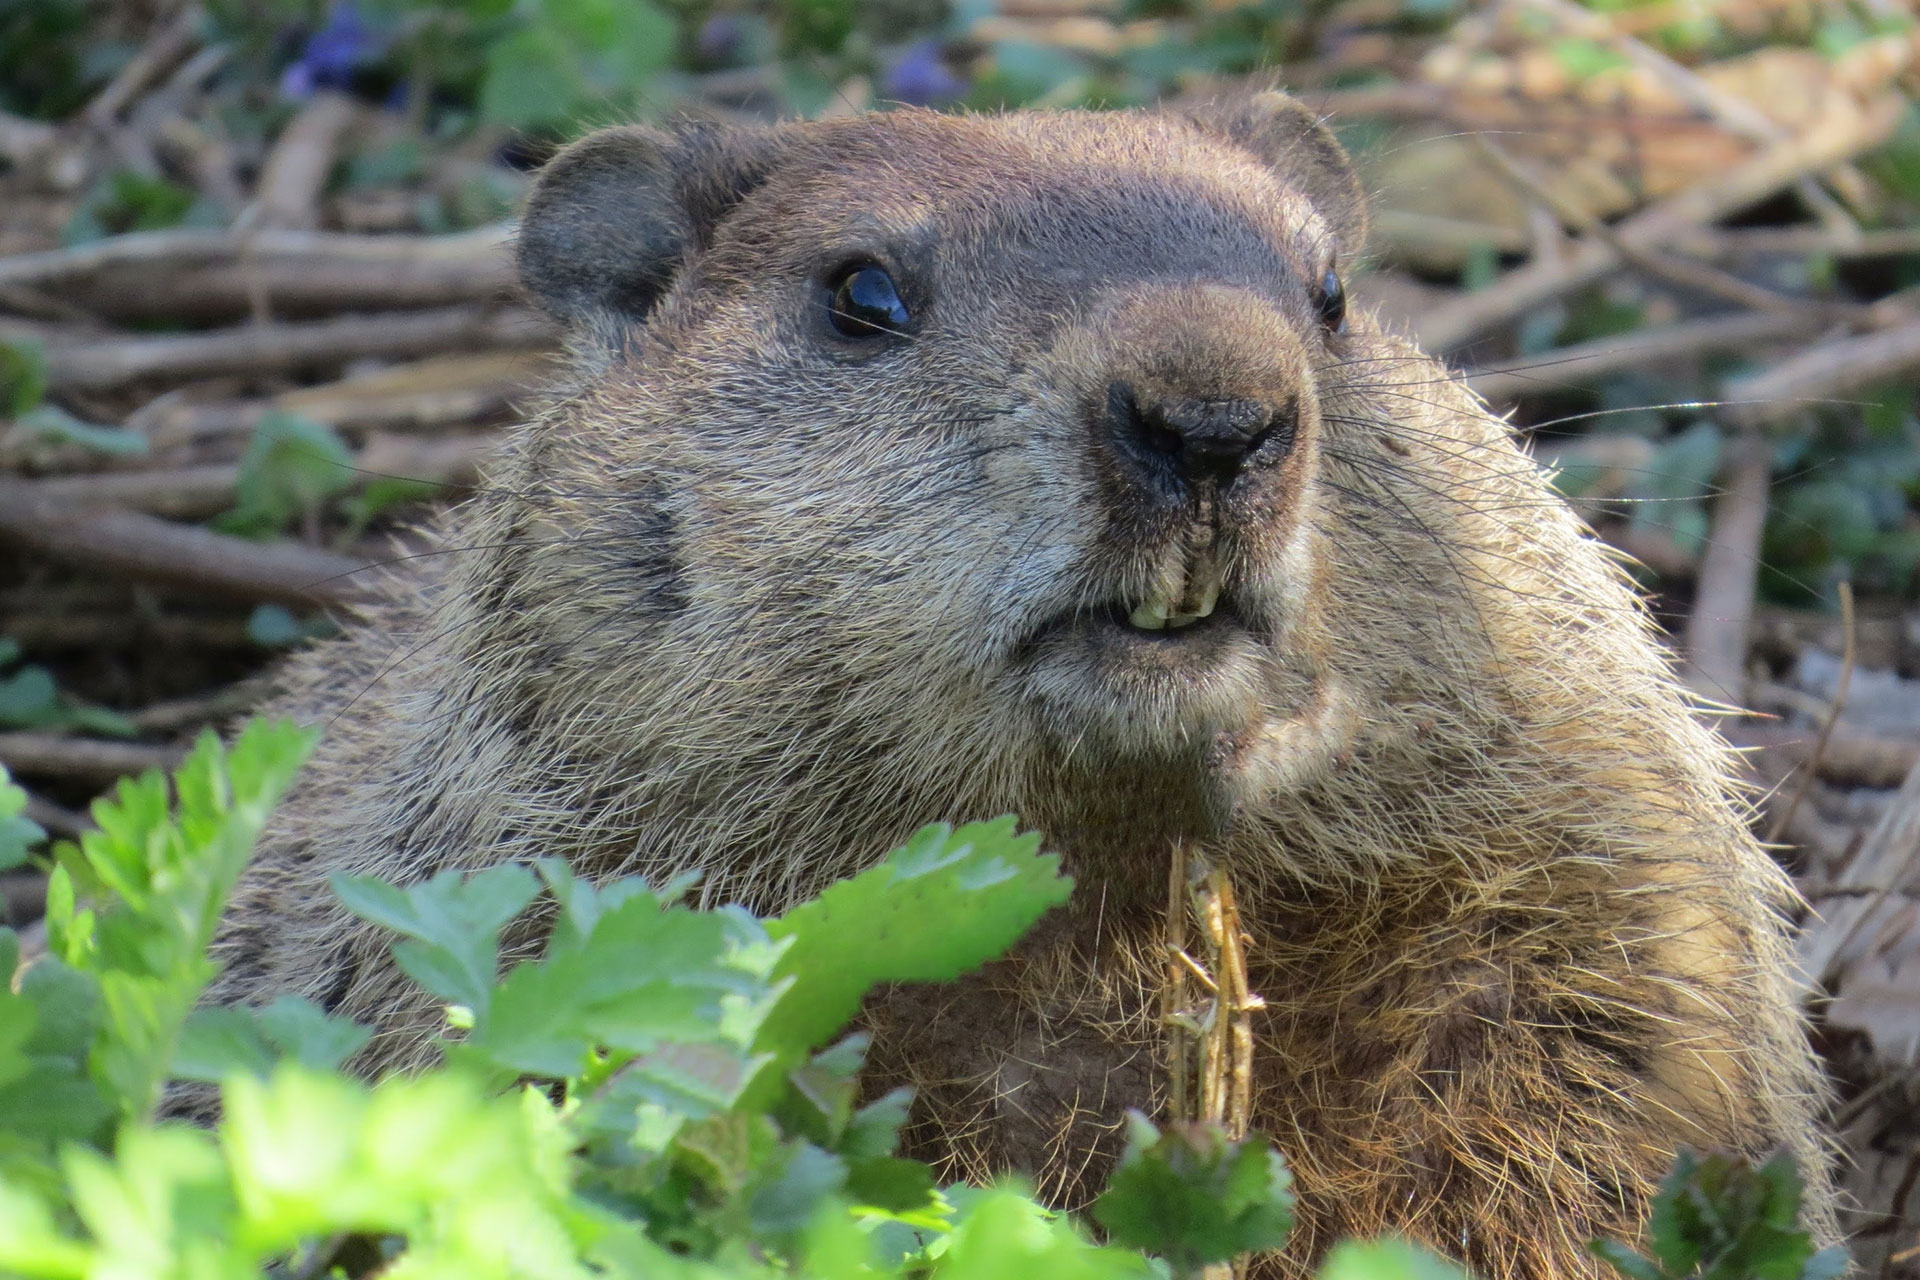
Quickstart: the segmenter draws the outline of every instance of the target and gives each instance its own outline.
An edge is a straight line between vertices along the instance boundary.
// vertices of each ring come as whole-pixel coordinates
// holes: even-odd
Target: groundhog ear
[[[1225,136],[1268,164],[1291,186],[1305,194],[1338,237],[1343,252],[1357,252],[1366,238],[1366,204],[1364,190],[1346,151],[1316,113],[1285,93],[1272,90],[1181,108],[1179,113],[1206,130]]]
[[[543,170],[523,213],[517,251],[520,279],[536,300],[563,322],[585,322],[608,314],[637,320],[647,313],[691,258],[705,246],[718,222],[770,169],[772,132],[690,123],[673,132],[633,126],[601,130],[562,150]]]

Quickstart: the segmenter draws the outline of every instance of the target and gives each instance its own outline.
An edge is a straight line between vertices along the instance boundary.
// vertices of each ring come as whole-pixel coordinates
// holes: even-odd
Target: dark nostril
[[[1165,424],[1157,415],[1142,409],[1130,384],[1116,381],[1110,384],[1108,395],[1108,422],[1115,443],[1124,452],[1131,454],[1140,452],[1178,458],[1185,444],[1180,435]]]
[[[1115,381],[1108,388],[1107,418],[1111,443],[1151,484],[1209,479],[1221,487],[1231,482],[1256,451],[1285,453],[1290,447],[1294,430],[1292,406],[1280,407],[1254,399],[1201,399],[1150,397],[1144,403],[1131,384]]]

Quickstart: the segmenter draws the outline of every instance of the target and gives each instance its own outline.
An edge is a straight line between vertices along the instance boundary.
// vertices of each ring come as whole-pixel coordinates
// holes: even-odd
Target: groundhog
[[[870,1003],[875,1083],[919,1090],[907,1146],[952,1177],[1024,1171],[1057,1203],[1080,1204],[1105,1176],[1127,1107],[1155,1108],[1168,856],[1183,841],[1229,871],[1239,892],[1258,1013],[1255,1117],[1296,1173],[1299,1227],[1263,1274],[1302,1275],[1337,1238],[1401,1232],[1496,1280],[1602,1275],[1589,1237],[1638,1238],[1654,1187],[1682,1146],[1798,1157],[1817,1235],[1833,1236],[1817,1074],[1798,1019],[1786,945],[1791,886],[1750,835],[1721,742],[1695,720],[1629,582],[1482,404],[1432,360],[1349,302],[1343,281],[1362,249],[1366,203],[1340,145],[1293,99],[1267,91],[1216,104],[1114,113],[890,114],[762,127],[610,128],[561,152],[530,197],[517,250],[526,288],[572,334],[572,381],[508,443],[483,494],[444,519],[435,551],[390,570],[380,603],[284,669],[276,710],[325,727],[325,738],[240,887],[218,945],[225,1001],[296,992],[378,1028],[364,1068],[418,1064],[442,1015],[396,972],[386,933],[349,915],[326,887],[332,871],[416,880],[442,870],[559,853],[588,875],[704,873],[700,893],[772,913],[871,863],[921,825],[1015,812],[1062,855],[1079,888],[1011,957],[956,985],[898,990]]]

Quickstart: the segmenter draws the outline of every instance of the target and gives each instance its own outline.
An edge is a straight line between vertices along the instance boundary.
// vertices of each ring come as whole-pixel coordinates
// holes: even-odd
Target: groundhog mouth
[[[1163,646],[1180,645],[1202,640],[1214,632],[1239,625],[1238,616],[1231,606],[1222,603],[1216,597],[1206,601],[1199,610],[1189,613],[1171,612],[1164,602],[1151,602],[1129,608],[1118,601],[1093,611],[1093,620],[1102,631],[1110,631],[1126,641]]]
[[[1137,604],[1117,600],[1098,605],[1077,607],[1049,617],[1033,628],[1016,651],[1016,657],[1033,657],[1042,651],[1076,643],[1091,646],[1114,658],[1134,652],[1160,663],[1174,661],[1203,663],[1234,637],[1247,635],[1249,627],[1230,601],[1217,596],[1192,613],[1174,613],[1159,602]]]
[[[1075,638],[1091,642],[1110,655],[1137,646],[1160,655],[1157,661],[1164,663],[1176,653],[1202,659],[1227,636],[1248,631],[1229,596],[1224,595],[1222,566],[1209,537],[1203,545],[1169,547],[1163,569],[1142,597],[1120,594],[1099,605],[1079,605],[1044,620],[1029,633],[1020,648],[1030,655],[1052,640]]]

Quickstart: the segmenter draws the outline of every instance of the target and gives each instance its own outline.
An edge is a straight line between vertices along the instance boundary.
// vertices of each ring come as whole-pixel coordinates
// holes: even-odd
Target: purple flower
[[[362,18],[353,0],[339,0],[331,7],[326,23],[308,37],[298,58],[286,68],[281,80],[281,92],[289,98],[305,98],[320,88],[349,88],[356,72],[379,58],[382,52],[380,42]]]
[[[965,93],[968,83],[948,67],[942,58],[939,43],[934,40],[926,40],[909,47],[885,72],[882,82],[882,95],[888,99],[923,106],[956,99]]]

